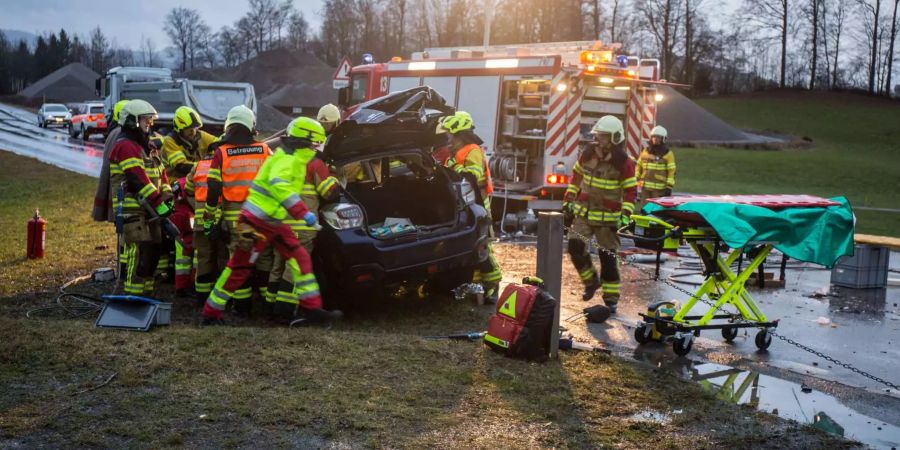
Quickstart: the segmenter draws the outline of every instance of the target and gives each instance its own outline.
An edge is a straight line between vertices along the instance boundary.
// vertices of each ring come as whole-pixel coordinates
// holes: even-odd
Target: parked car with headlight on
[[[318,233],[314,255],[316,271],[327,302],[341,304],[344,300],[365,299],[399,286],[426,286],[428,292],[445,292],[471,280],[474,267],[487,257],[490,217],[477,199],[476,188],[460,175],[435,162],[431,154],[436,146],[446,145],[446,137],[435,133],[439,118],[454,112],[437,92],[426,86],[391,94],[363,104],[336,129],[325,145],[323,156],[336,171],[342,187],[339,202],[322,206],[320,213],[323,229]]]
[[[46,103],[41,106],[37,113],[37,118],[38,126],[42,128],[52,126],[57,126],[68,127],[71,123],[72,115],[65,105],[53,103]]]

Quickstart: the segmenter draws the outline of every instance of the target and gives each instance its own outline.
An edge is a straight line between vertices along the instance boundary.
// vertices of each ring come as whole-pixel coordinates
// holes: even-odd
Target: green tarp
[[[779,211],[757,206],[738,204],[698,202],[687,203],[671,208],[665,208],[650,202],[644,206],[644,212],[663,217],[659,212],[667,210],[693,212],[701,216],[730,248],[742,248],[751,242],[778,242],[774,247],[794,259],[832,267],[840,257],[854,254],[854,217],[849,203],[845,197],[831,198],[841,205],[826,207],[787,208]]]

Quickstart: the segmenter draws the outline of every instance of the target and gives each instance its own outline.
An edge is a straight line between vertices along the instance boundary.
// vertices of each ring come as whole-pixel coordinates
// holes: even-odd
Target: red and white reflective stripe
[[[549,106],[547,116],[547,131],[545,143],[545,152],[551,155],[555,155],[560,154],[564,146],[566,123],[567,99],[570,90],[566,89],[559,91],[556,86],[568,79],[564,71],[559,71],[554,76],[551,83],[551,92]]]
[[[626,149],[632,157],[637,158],[640,154],[642,143],[641,141],[643,132],[642,116],[644,111],[643,102],[643,89],[639,88],[638,85],[633,85],[630,92],[630,97],[627,110],[626,125]],[[649,136],[649,129],[647,133]]]
[[[569,105],[566,124],[567,126],[565,148],[564,156],[568,156],[574,153],[578,148],[580,136],[581,111],[585,90],[580,82],[576,92],[569,97]]]

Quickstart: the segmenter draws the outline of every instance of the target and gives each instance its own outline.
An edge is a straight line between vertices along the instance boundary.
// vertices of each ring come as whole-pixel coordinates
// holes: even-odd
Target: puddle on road
[[[647,422],[661,424],[667,424],[671,422],[672,418],[672,414],[680,414],[682,410],[674,410],[671,414],[665,412],[647,409],[629,416],[628,419],[635,422]]]
[[[833,396],[814,390],[806,392],[800,384],[770,376],[721,364],[693,361],[682,358],[671,360],[661,354],[638,350],[634,354],[635,359],[672,371],[682,378],[694,381],[723,401],[751,407],[802,423],[810,424],[825,431],[838,434],[876,448],[900,448],[900,428],[860,413],[846,406]],[[656,415],[641,420],[657,420],[670,419],[666,413],[659,413],[663,419],[656,419]]]

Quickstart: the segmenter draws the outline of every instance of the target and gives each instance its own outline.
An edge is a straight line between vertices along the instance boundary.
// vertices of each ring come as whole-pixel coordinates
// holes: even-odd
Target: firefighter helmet
[[[470,114],[464,111],[458,111],[453,115],[444,117],[440,123],[440,127],[453,135],[462,131],[470,130],[474,128],[473,120]]]
[[[298,117],[290,122],[287,128],[287,137],[306,140],[316,145],[323,144],[326,139],[325,130],[319,122],[311,118],[305,117]]]
[[[229,128],[233,124],[240,124],[246,127],[249,131],[254,132],[256,128],[256,120],[255,115],[252,110],[244,105],[239,105],[230,109],[226,117],[225,128]]]
[[[153,106],[145,100],[135,99],[136,100],[131,100],[122,107],[119,116],[119,123],[123,126],[137,127],[140,118],[146,116],[150,116],[155,119],[157,115],[157,112]]]
[[[330,103],[325,105],[320,108],[317,115],[317,119],[323,126],[329,123],[336,123],[340,121],[340,112],[338,107]]]
[[[197,128],[202,126],[202,123],[196,111],[188,106],[181,106],[176,109],[174,114],[173,121],[175,132],[179,132],[187,128]]]
[[[610,134],[612,144],[621,144],[624,140],[624,129],[621,120],[611,115],[607,115],[600,118],[591,129],[592,134],[606,133]]]
[[[667,135],[668,135],[667,131],[664,127],[657,125],[652,129],[650,134],[651,138],[655,136],[661,138],[661,142],[665,143],[667,140]]]
[[[120,111],[122,110],[123,106],[129,102],[129,100],[125,99],[119,101],[114,105],[112,113],[113,122],[118,123],[119,123]]]

